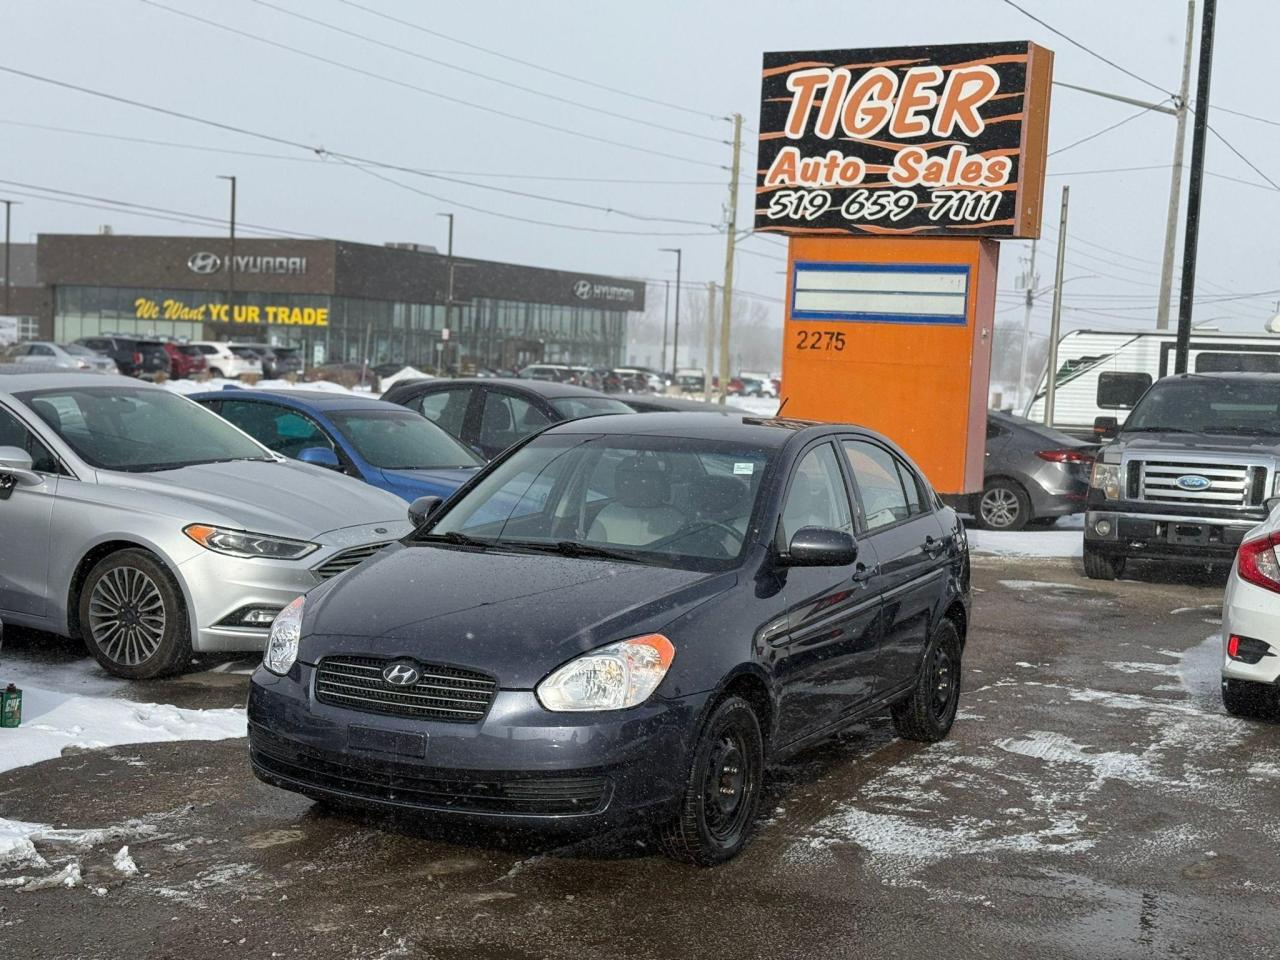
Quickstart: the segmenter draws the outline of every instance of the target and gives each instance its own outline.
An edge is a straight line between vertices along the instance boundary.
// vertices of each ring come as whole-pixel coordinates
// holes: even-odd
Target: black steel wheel
[[[168,570],[152,555],[140,549],[130,549],[114,553],[95,564],[82,586],[79,599],[80,631],[89,651],[109,673],[131,679],[147,679],[181,670],[190,660],[192,650],[188,620],[181,593]]]
[[[764,746],[759,721],[752,707],[740,697],[729,696],[717,704],[708,718],[695,747],[688,780],[678,812],[662,829],[660,837],[664,851],[673,858],[703,866],[711,866],[729,860],[739,852],[747,841],[754,824],[762,792],[764,768]]]
[[[892,707],[892,715],[896,731],[902,738],[924,742],[936,742],[945,738],[953,725],[958,708],[961,683],[961,640],[955,625],[951,620],[944,620],[935,631],[926,649],[916,684],[909,696]]]

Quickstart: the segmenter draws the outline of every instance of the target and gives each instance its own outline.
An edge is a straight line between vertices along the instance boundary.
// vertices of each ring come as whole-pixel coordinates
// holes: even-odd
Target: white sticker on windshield
[[[751,462],[735,462],[733,470],[733,475],[752,475],[754,471],[754,464]]]

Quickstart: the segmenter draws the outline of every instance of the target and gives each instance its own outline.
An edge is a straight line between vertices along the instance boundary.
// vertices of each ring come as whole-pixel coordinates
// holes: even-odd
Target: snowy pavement
[[[596,842],[541,841],[432,826],[426,821],[340,814],[258,783],[248,771],[242,739],[134,744],[80,752],[0,772],[0,938],[21,942],[24,957],[1269,957],[1280,939],[1280,728],[1226,717],[1216,694],[1221,582],[1084,580],[1074,565],[992,555],[974,568],[974,619],[965,660],[961,714],[950,739],[931,747],[896,739],[882,717],[771,769],[762,821],[742,858],[710,872],[674,866],[643,835],[619,834]],[[217,713],[243,697],[244,676],[214,671],[133,692],[134,700]],[[64,653],[41,677],[46,690],[128,704],[115,683]],[[42,671],[30,646],[6,650],[6,664]]]

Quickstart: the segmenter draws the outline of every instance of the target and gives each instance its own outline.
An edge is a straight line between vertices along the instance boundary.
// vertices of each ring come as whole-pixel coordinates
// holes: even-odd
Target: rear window
[[[634,411],[623,402],[607,397],[585,397],[565,397],[552,399],[550,403],[560,416],[567,420],[572,420],[601,415],[633,413]]]

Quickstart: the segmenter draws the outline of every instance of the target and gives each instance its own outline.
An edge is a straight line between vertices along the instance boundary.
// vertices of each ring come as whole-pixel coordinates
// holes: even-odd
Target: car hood
[[[189,522],[206,522],[299,539],[316,540],[319,534],[339,528],[383,522],[394,536],[406,531],[404,503],[392,495],[355,479],[320,468],[296,462],[237,461],[205,464],[149,473],[98,471],[98,483],[158,498],[147,502],[158,512],[182,515]]]
[[[505,689],[532,689],[550,670],[577,655],[613,641],[656,631],[737,581],[735,573],[717,574],[537,553],[514,553],[414,544],[394,546],[309,594],[299,658],[308,664],[333,654],[411,657],[423,662],[472,668],[493,674]]]
[[[379,470],[385,482],[385,487],[410,502],[418,497],[429,495],[439,496],[446,499],[477,472],[478,467],[461,468],[419,469],[398,470],[386,469]]]
[[[1202,434],[1150,433],[1136,432],[1124,435],[1104,448],[1107,461],[1116,460],[1123,454],[1139,457],[1173,455],[1181,453],[1270,456],[1280,454],[1280,437],[1256,437],[1225,434]]]

